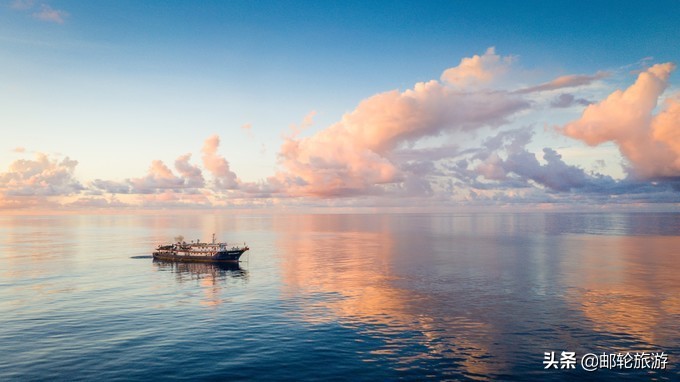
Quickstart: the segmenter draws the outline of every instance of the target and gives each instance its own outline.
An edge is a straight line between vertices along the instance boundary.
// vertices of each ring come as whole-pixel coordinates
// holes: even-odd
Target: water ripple
[[[0,217],[0,344],[0,380],[137,380],[160,379],[222,380],[240,379],[313,380],[555,380],[593,378],[578,371],[545,372],[542,365],[544,351],[606,352],[665,351],[674,358],[680,351],[679,217],[675,214],[426,214],[420,215],[365,215],[181,216],[112,216]],[[248,241],[252,249],[246,261],[238,266],[152,262],[148,253],[158,244],[178,234],[206,239],[214,232],[225,232],[226,240]],[[673,363],[666,372],[599,371],[597,380],[679,379],[678,367]]]

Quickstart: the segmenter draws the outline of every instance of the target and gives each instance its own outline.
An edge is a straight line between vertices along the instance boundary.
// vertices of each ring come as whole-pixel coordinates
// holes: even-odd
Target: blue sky
[[[337,123],[366,99],[394,89],[404,92],[419,82],[438,80],[446,69],[458,66],[465,57],[481,56],[492,46],[497,56],[512,60],[510,74],[487,86],[510,91],[545,83],[561,76],[609,74],[577,90],[593,104],[634,83],[638,72],[657,63],[677,62],[680,55],[680,2],[643,2],[569,1],[483,2],[445,1],[411,2],[261,2],[241,1],[169,2],[120,1],[102,2],[48,1],[5,1],[0,8],[0,100],[2,107],[0,122],[5,138],[0,145],[0,171],[11,172],[12,163],[44,152],[52,161],[66,156],[79,162],[71,172],[80,189],[69,188],[65,194],[49,191],[51,197],[107,197],[105,190],[91,191],[90,182],[96,179],[120,182],[145,176],[153,160],[162,160],[170,169],[177,156],[193,152],[192,161],[201,168],[201,148],[207,138],[215,134],[220,138],[218,153],[242,182],[262,182],[282,171],[292,172],[281,160],[281,148],[292,124],[299,127],[308,115],[309,127],[296,139],[309,138]],[[445,145],[454,141],[460,146],[481,142],[499,131],[532,126],[534,137],[526,147],[540,159],[543,147],[558,149],[567,163],[591,172],[594,161],[609,159],[598,172],[621,180],[625,175],[621,165],[610,159],[627,160],[612,140],[597,147],[601,155],[579,153],[585,141],[562,135],[545,134],[545,126],[565,124],[579,118],[586,104],[557,111],[534,107],[509,116],[503,126],[487,126],[463,137],[443,131],[402,142],[401,146]],[[678,75],[670,75],[663,98],[677,91]],[[404,177],[396,176],[389,184],[402,187]]]

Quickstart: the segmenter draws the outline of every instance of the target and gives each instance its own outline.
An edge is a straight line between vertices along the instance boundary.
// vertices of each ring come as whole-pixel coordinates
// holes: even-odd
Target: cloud
[[[483,146],[472,155],[459,161],[451,174],[477,191],[478,199],[509,202],[512,198],[516,203],[579,203],[583,204],[660,203],[677,203],[680,198],[680,178],[668,179],[664,182],[653,182],[629,178],[616,180],[609,176],[594,172],[587,172],[581,167],[567,164],[556,150],[547,147],[543,149],[543,165],[534,153],[528,151],[526,147],[530,142],[533,134],[529,127],[501,132],[485,141]],[[483,192],[483,196],[478,193]]]
[[[584,187],[589,179],[584,170],[578,167],[567,165],[562,159],[561,155],[551,148],[543,148],[543,158],[547,164],[541,165],[537,160],[535,155],[525,150],[511,155],[506,160],[503,167],[509,172],[513,172],[523,178],[532,180],[544,186],[556,191],[568,191],[572,189]]]
[[[205,186],[205,181],[203,177],[201,169],[189,163],[192,154],[186,154],[177,158],[175,162],[175,167],[179,173],[179,176],[174,174],[162,160],[154,160],[149,168],[146,176],[138,178],[127,179],[122,182],[98,179],[91,182],[90,185],[94,194],[101,191],[114,194],[147,194],[164,193],[170,191],[187,194],[196,193]]]
[[[432,162],[456,156],[460,153],[460,149],[458,145],[452,144],[448,144],[436,147],[416,148],[403,148],[395,150],[391,155],[391,158],[400,163],[411,161],[427,161]]]
[[[588,85],[597,80],[608,77],[610,73],[601,71],[593,75],[567,75],[558,77],[551,81],[539,85],[526,88],[517,91],[517,93],[522,94],[555,90],[565,88],[583,86]]]
[[[114,194],[127,194],[131,192],[130,188],[131,188],[129,179],[124,182],[111,181],[110,180],[95,179],[94,181],[90,182],[91,192],[97,194],[101,191]]]
[[[96,179],[89,184],[88,195],[99,195],[103,193],[137,195],[137,201],[143,205],[157,207],[165,201],[172,205],[192,206],[202,202],[212,205],[207,195],[214,193],[222,194],[240,187],[240,182],[230,169],[227,161],[216,152],[219,146],[219,138],[216,134],[206,140],[202,149],[203,169],[191,163],[192,154],[188,153],[180,156],[173,162],[177,173],[173,172],[162,160],[153,160],[145,176],[119,181]],[[209,190],[203,173],[204,168],[213,175],[213,182]],[[253,192],[254,186],[249,185],[249,190]],[[270,188],[262,192],[270,192]],[[248,193],[240,193],[244,195]]]
[[[67,12],[60,10],[52,9],[49,5],[45,4],[41,4],[39,10],[33,13],[32,12],[32,16],[43,21],[51,22],[59,24],[64,24],[65,20],[69,15]]]
[[[131,187],[131,193],[148,194],[156,193],[169,189],[181,189],[184,185],[184,181],[182,178],[175,176],[169,168],[160,160],[153,160],[146,176],[129,180]]]
[[[483,55],[474,55],[473,57],[463,58],[458,66],[445,70],[441,76],[441,81],[458,87],[467,87],[481,85],[486,85],[499,76],[507,72],[509,67],[515,59],[513,56],[508,56],[502,57],[496,54],[494,47],[489,47]]]
[[[23,147],[18,146],[13,149],[12,148],[12,152],[17,153],[25,153],[26,151],[27,150]]]
[[[235,173],[230,170],[230,166],[228,162],[225,158],[216,153],[220,142],[219,136],[213,135],[206,140],[202,149],[203,157],[202,156],[204,166],[213,176],[214,187],[217,189],[234,189],[238,188],[238,180]]]
[[[322,196],[327,197],[377,193],[380,185],[404,181],[404,175],[391,155],[401,146],[414,143],[426,137],[434,137],[447,133],[475,130],[484,126],[496,127],[505,123],[510,116],[529,107],[529,103],[520,97],[506,92],[485,90],[469,92],[434,81],[415,84],[414,88],[401,92],[395,90],[378,94],[363,101],[352,111],[344,115],[340,121],[308,138],[286,137],[279,153],[280,163],[284,170],[277,175],[293,194]]]
[[[284,185],[275,177],[269,177],[268,179],[255,182],[243,182],[239,184],[239,190],[242,197],[267,198],[272,197],[276,195],[281,196],[285,196]]]
[[[84,189],[79,181],[75,179],[74,172],[78,162],[67,157],[61,160],[49,158],[46,154],[41,153],[37,153],[34,160],[17,160],[11,163],[9,167],[9,171],[0,174],[0,192],[7,196],[46,196],[69,195],[77,193]]]
[[[587,107],[579,119],[567,124],[559,130],[565,135],[594,146],[610,141],[618,145],[620,152],[631,163],[631,175],[644,179],[675,177],[680,176],[680,138],[678,132],[680,128],[680,101],[677,95],[667,99],[662,110],[654,114],[659,98],[666,88],[671,72],[676,68],[673,63],[656,64],[640,74],[634,84],[625,90],[618,90],[610,94],[605,100]]]
[[[308,113],[303,119],[302,123],[299,125],[291,124],[290,126],[291,134],[290,138],[294,138],[301,134],[302,132],[312,126],[314,122],[314,117],[316,116],[317,112],[313,110]]]
[[[311,206],[350,207],[402,207],[406,205],[428,206],[433,209],[459,204],[496,205],[519,203],[556,203],[607,204],[656,202],[677,203],[680,199],[680,94],[663,97],[674,64],[658,64],[639,73],[637,81],[626,90],[616,91],[598,103],[591,103],[575,94],[563,93],[558,89],[588,85],[606,74],[563,76],[547,83],[515,91],[484,88],[508,70],[515,57],[499,57],[491,47],[485,54],[463,59],[459,66],[444,71],[440,79],[417,83],[412,88],[378,93],[361,101],[336,122],[314,132],[306,130],[314,123],[315,111],[308,113],[299,124],[291,125],[278,152],[278,171],[272,176],[255,182],[245,182],[239,179],[224,156],[219,153],[220,138],[216,134],[206,139],[200,151],[200,163],[194,165],[191,153],[178,156],[170,167],[161,159],[152,160],[144,176],[121,180],[95,179],[84,186],[75,179],[76,161],[38,154],[34,160],[16,160],[0,178],[0,208],[48,207],[89,208],[257,208],[278,206],[304,208]],[[587,106],[580,118],[557,129],[563,134],[594,146],[610,141],[615,143],[629,163],[629,178],[617,179],[571,164],[554,148],[531,149],[533,136],[543,130],[532,127],[540,124],[530,112],[545,110],[545,102],[533,102],[537,97],[556,108]],[[604,171],[604,161],[594,160],[586,167]],[[559,116],[578,111],[574,108],[558,111]],[[247,133],[251,133],[252,125],[240,126]],[[519,123],[532,123],[524,128],[514,128]]]
[[[570,107],[575,105],[584,106],[591,104],[591,102],[585,99],[581,98],[577,98],[571,94],[565,93],[561,94],[551,101],[550,106],[557,108],[565,108]]]
[[[100,209],[113,208],[127,208],[132,207],[128,204],[124,203],[119,200],[114,196],[112,196],[107,199],[102,197],[82,197],[72,202],[67,204],[69,207],[80,208],[85,208],[89,209],[94,208]]]
[[[175,167],[180,174],[184,179],[183,186],[189,188],[202,188],[205,186],[205,182],[204,178],[202,174],[202,170],[196,166],[190,164],[189,161],[191,158],[191,154],[189,153],[178,157],[175,162]]]
[[[533,133],[527,128],[503,132],[485,141],[485,149],[481,150],[472,158],[483,160],[474,170],[476,174],[487,180],[498,182],[495,186],[502,188],[523,188],[530,187],[529,181],[532,181],[550,190],[562,192],[585,187],[590,182],[595,181],[594,177],[588,174],[581,168],[566,164],[559,153],[550,148],[543,148],[543,160],[547,163],[541,164],[534,153],[529,152],[525,147],[530,141]],[[505,159],[500,156],[504,153]]]

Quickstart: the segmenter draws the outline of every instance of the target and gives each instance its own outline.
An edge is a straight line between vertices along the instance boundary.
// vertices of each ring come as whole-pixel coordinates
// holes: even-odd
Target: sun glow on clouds
[[[66,195],[77,193],[85,188],[74,177],[74,171],[78,162],[67,157],[61,160],[51,159],[45,154],[39,153],[35,155],[35,160],[17,160],[11,164],[8,172],[0,174],[0,188],[6,196],[43,196]]]
[[[227,162],[225,158],[217,154],[217,150],[220,142],[218,135],[213,135],[205,141],[202,151],[203,157],[202,156],[204,167],[214,176],[214,187],[219,190],[224,189],[234,189],[238,187],[237,175],[231,171],[229,163]]]
[[[567,136],[581,140],[593,147],[608,141],[615,142],[624,156],[629,160],[632,174],[642,179],[680,177],[680,102],[677,94],[666,100],[660,112],[654,114],[659,98],[667,87],[669,78],[675,67],[673,63],[656,64],[638,75],[637,81],[626,90],[617,90],[604,100],[586,108],[581,118],[566,125],[562,131]]]
[[[474,130],[481,127],[502,125],[512,114],[529,106],[528,102],[507,92],[484,91],[480,92],[466,92],[435,81],[415,84],[414,88],[401,92],[395,90],[379,94],[361,102],[355,110],[343,116],[341,121],[310,137],[301,139],[291,138],[286,139],[280,151],[281,163],[285,170],[277,175],[296,194],[324,196],[332,196],[360,194],[375,190],[377,185],[402,181],[406,177],[397,162],[391,159],[394,151],[402,145],[415,142],[422,138],[441,135],[449,132]]]
[[[637,81],[624,91],[617,90],[599,103],[580,98],[578,90],[612,75],[608,72],[560,76],[550,81],[522,88],[502,90],[492,87],[500,77],[508,77],[518,61],[515,56],[500,56],[490,47],[484,54],[462,59],[458,66],[444,70],[440,79],[416,83],[411,89],[386,91],[367,98],[333,124],[303,138],[306,128],[313,124],[315,112],[308,114],[300,125],[292,125],[279,150],[279,169],[271,176],[258,182],[243,182],[232,170],[227,157],[219,152],[220,139],[217,134],[207,138],[200,151],[201,164],[192,164],[192,153],[181,154],[174,162],[174,171],[160,159],[152,161],[145,176],[119,181],[100,179],[82,183],[75,178],[76,161],[38,154],[35,160],[16,160],[0,178],[0,207],[15,209],[23,207],[116,208],[130,207],[149,208],[256,207],[325,205],[338,206],[380,206],[403,205],[406,198],[419,205],[501,205],[517,203],[620,203],[657,202],[676,203],[680,201],[676,177],[680,176],[680,99],[677,94],[667,97],[660,111],[654,112],[675,66],[670,63],[655,65],[639,74]],[[540,109],[585,107],[580,118],[558,129],[563,135],[595,146],[612,140],[630,164],[630,177],[618,179],[568,164],[557,150],[545,146],[537,155],[526,147],[541,130],[517,121]],[[241,128],[250,136],[252,127],[248,123]],[[567,87],[573,94],[553,93]],[[543,93],[553,98],[536,98]]]
[[[482,85],[486,85],[490,83],[499,76],[504,74],[508,71],[509,67],[515,59],[513,56],[509,56],[501,57],[495,53],[495,47],[489,47],[485,53],[481,56],[477,55],[469,58],[463,58],[458,66],[445,70],[441,76],[441,81],[460,87],[464,87]]]

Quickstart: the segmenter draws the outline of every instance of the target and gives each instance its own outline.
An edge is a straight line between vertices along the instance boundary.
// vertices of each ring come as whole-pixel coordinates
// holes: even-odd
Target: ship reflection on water
[[[154,260],[152,264],[160,271],[170,271],[177,275],[177,281],[182,282],[192,280],[209,280],[217,282],[221,280],[226,280],[230,278],[247,280],[248,275],[248,271],[241,268],[240,264],[236,263],[198,263],[176,262],[170,262]]]
[[[248,271],[244,269],[237,263],[201,263],[169,262],[154,260],[153,263],[157,270],[163,272],[172,272],[175,276],[176,281],[181,285],[195,283],[200,287],[202,293],[199,301],[200,305],[214,307],[231,300],[225,290],[229,290],[230,284],[245,284],[248,280]]]

